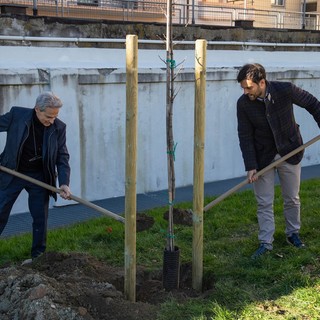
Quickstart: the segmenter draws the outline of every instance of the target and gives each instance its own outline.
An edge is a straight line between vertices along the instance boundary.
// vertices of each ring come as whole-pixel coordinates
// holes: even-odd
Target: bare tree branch
[[[197,57],[196,55],[197,64],[198,63],[202,68],[203,66],[200,61],[201,57]]]

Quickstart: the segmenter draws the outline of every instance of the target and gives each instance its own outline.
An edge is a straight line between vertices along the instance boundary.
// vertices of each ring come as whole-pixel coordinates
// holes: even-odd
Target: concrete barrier
[[[65,48],[4,46],[0,48],[0,112],[4,113],[14,105],[33,107],[37,95],[44,90],[51,90],[60,96],[64,104],[59,116],[67,125],[67,141],[71,157],[72,174],[71,185],[72,192],[90,201],[124,195],[125,169],[125,114],[126,98],[125,49]],[[210,50],[207,55],[206,133],[205,158],[205,182],[215,181],[244,176],[244,167],[238,143],[236,116],[236,102],[242,91],[235,79],[239,67],[248,62],[255,61],[264,64],[268,73],[268,78],[273,80],[292,81],[320,98],[320,52],[270,52],[245,50],[241,51]],[[167,156],[165,131],[166,81],[165,65],[161,59],[165,57],[165,50],[139,50],[138,123],[137,193],[142,193],[167,189]],[[181,69],[178,73],[175,84],[177,94],[174,103],[174,139],[177,144],[175,165],[177,187],[191,185],[193,180],[194,54],[194,50],[176,50],[174,56]],[[297,107],[295,113],[303,135],[306,141],[317,135],[319,130],[311,116],[304,110]],[[307,149],[303,161],[304,166],[318,164],[320,160],[319,145],[315,145]],[[24,194],[16,204],[14,212],[28,211]],[[5,134],[0,134],[0,150],[5,140]],[[59,199],[57,206],[69,203]]]

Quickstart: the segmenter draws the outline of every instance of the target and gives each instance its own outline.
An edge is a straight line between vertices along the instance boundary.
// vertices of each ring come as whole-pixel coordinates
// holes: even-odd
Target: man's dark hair
[[[258,84],[262,79],[266,79],[266,74],[265,70],[263,66],[257,63],[253,63],[255,64],[247,64],[242,67],[239,72],[237,78],[238,83],[246,79],[248,80],[252,80],[253,82]]]

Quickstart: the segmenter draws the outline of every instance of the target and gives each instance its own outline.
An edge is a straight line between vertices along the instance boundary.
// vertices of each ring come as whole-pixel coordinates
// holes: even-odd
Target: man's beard
[[[257,96],[253,94],[249,94],[247,95],[250,100],[253,101],[257,99]]]

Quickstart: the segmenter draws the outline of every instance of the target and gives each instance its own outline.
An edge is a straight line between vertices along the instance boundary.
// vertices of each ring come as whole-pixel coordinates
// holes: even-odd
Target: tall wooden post
[[[194,157],[193,208],[193,234],[192,257],[192,285],[194,289],[200,291],[202,290],[203,268],[203,217],[204,195],[204,155],[205,133],[205,110],[206,88],[206,54],[207,40],[196,40],[195,61],[195,89],[194,140]]]
[[[126,38],[126,131],[125,176],[125,262],[125,278],[124,289],[125,297],[132,302],[135,302],[136,298],[136,161],[137,157],[136,153],[137,147],[137,120],[138,114],[137,110],[138,100],[138,39],[136,35],[128,35]]]

